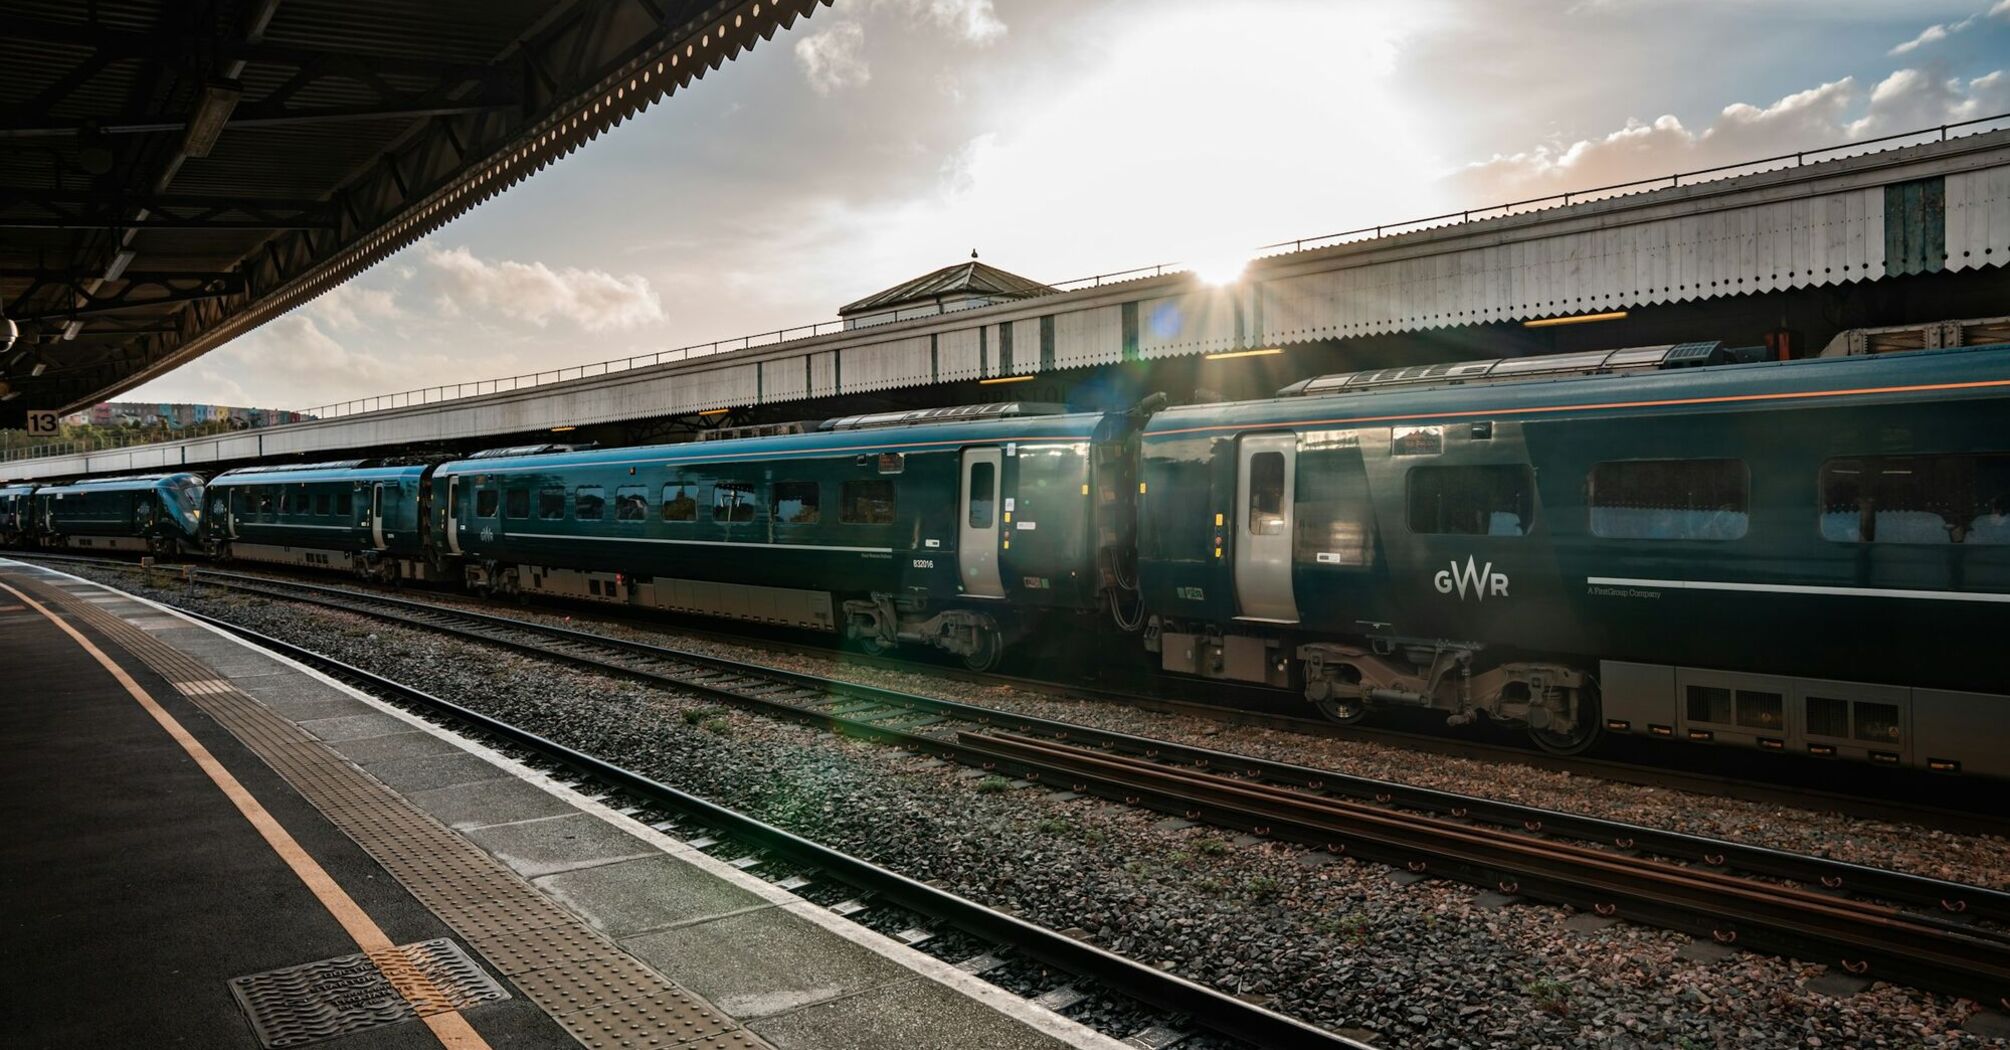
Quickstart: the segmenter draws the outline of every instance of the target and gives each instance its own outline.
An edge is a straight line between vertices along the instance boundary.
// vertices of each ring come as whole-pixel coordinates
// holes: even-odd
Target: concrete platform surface
[[[503,866],[569,915],[598,943],[610,943],[724,1018],[727,1031],[786,1050],[882,1047],[1120,1048],[1119,1043],[660,833],[518,762],[305,668],[152,603],[56,573],[0,560],[0,581],[68,592],[73,604],[122,621],[108,633],[137,628],[291,729],[303,733],[448,833]],[[340,954],[340,930],[316,929],[312,902],[284,895],[286,872],[266,873],[254,906],[241,888],[252,875],[236,872],[258,852],[221,834],[243,819],[227,809],[209,815],[218,849],[191,856],[188,891],[156,904],[165,921],[201,926],[218,900],[244,902],[230,927],[183,950],[174,989],[153,1000],[155,1010],[172,1012],[178,1002],[203,1002],[213,1015],[202,1031],[233,1029],[239,1040],[188,1045],[256,1046],[220,988],[222,979],[266,968]],[[131,700],[92,680],[53,627],[39,633],[17,613],[0,613],[0,661],[11,667],[43,660],[42,681],[74,677],[115,725],[80,724],[66,711],[75,701],[37,693],[0,703],[10,808],[63,792],[59,785],[35,783],[57,766],[104,768],[106,750],[149,740],[145,716]],[[321,816],[205,713],[154,675],[180,714],[244,768],[260,794],[292,799],[282,807],[340,867],[341,883],[399,927],[401,942],[453,934],[359,849]],[[45,921],[37,947],[76,960],[72,980],[89,973],[89,955],[128,959],[125,979],[145,985],[154,966],[122,955],[159,928],[107,917],[89,947],[67,939],[76,926],[59,918]],[[104,783],[43,820],[52,835],[69,834],[85,850],[133,820],[112,797],[125,779],[105,772]],[[574,1045],[520,996],[471,1008],[466,1015],[500,1046]],[[65,894],[53,873],[0,889],[8,917],[48,910],[45,899]],[[60,1031],[89,1010],[55,1008],[32,995],[12,998],[44,1019],[9,1019],[9,1031]],[[575,938],[541,944],[535,974],[569,976],[589,949]],[[122,894],[102,884],[70,894],[72,908],[99,908]],[[6,846],[9,867],[35,868],[40,849],[19,846],[19,836]],[[200,804],[200,785],[184,785],[169,794]],[[151,848],[163,851],[185,836],[166,831]],[[15,758],[16,750],[39,757],[40,775]],[[346,1035],[325,1044],[333,1050],[365,1045]],[[50,980],[43,992],[65,998],[63,981]],[[152,673],[128,653],[119,662]],[[317,956],[304,943],[328,946]]]

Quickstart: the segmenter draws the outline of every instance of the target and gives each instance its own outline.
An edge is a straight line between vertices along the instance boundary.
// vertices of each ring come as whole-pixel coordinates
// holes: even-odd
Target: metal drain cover
[[[507,993],[452,940],[444,938],[395,947],[385,952],[349,955],[232,979],[230,988],[264,1047],[272,1049],[295,1046],[509,997]]]

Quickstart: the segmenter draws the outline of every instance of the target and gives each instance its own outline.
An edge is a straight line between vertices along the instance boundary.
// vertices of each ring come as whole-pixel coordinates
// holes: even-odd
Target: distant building
[[[1056,289],[977,261],[971,261],[947,267],[846,305],[838,310],[847,330],[999,304],[1054,293]]]
[[[71,425],[146,427],[163,426],[176,429],[217,422],[227,422],[236,427],[246,429],[306,421],[315,417],[289,410],[245,408],[205,404],[118,402],[103,402],[63,417],[61,422]]]

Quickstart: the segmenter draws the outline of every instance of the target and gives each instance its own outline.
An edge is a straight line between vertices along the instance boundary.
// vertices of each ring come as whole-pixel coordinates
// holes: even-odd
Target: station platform
[[[1118,1048],[1123,1045],[674,840],[507,757],[165,607],[54,570],[0,558],[0,795],[8,833],[0,843],[0,917],[13,972],[1,1019],[9,1046],[271,1048],[687,1047],[798,1050],[887,1047]]]

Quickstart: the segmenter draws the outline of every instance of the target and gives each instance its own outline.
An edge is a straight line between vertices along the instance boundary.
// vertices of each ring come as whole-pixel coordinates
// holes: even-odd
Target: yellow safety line
[[[3,582],[0,589],[7,591],[62,630],[97,661],[136,700],[193,759],[352,938],[359,948],[374,959],[396,948],[389,938],[355,901],[228,770],[130,675],[80,632],[27,594]],[[422,1019],[448,1050],[488,1050],[489,1046],[457,1010],[424,1015]],[[418,1006],[418,998],[402,986],[399,993]]]

